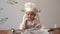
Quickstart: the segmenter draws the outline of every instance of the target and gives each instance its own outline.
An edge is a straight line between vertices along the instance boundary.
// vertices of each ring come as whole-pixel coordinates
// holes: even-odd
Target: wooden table
[[[60,28],[48,28],[51,30],[47,31],[51,34],[60,34]]]

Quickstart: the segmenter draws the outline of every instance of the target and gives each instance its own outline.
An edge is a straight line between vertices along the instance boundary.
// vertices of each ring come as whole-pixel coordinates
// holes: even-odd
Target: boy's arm
[[[35,26],[35,28],[41,28],[42,27],[41,23],[37,23]]]

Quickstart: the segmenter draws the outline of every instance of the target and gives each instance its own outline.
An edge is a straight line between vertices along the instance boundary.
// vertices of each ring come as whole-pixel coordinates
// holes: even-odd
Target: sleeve
[[[24,21],[22,21],[21,25],[20,23],[20,28],[18,29],[23,29]]]
[[[23,29],[23,25],[25,24],[26,17],[26,13],[23,17],[22,23],[20,24],[20,28],[18,29]]]

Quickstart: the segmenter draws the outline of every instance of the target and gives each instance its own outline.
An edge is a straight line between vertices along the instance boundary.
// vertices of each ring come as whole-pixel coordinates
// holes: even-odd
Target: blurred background
[[[7,29],[7,30],[12,28],[19,29],[20,25],[21,22],[22,24],[22,19],[24,14],[25,13],[20,10],[24,9],[24,3],[28,2],[32,2],[36,4],[36,8],[40,9],[41,11],[39,14],[41,23],[43,24],[45,28],[51,28],[55,27],[55,25],[58,27],[60,27],[60,0],[0,0],[0,30],[3,30]]]

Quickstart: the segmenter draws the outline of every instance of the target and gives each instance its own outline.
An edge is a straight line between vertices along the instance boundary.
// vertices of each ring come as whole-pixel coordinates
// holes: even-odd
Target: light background
[[[3,29],[11,29],[12,28],[19,29],[19,26],[22,21],[22,18],[24,14],[25,13],[20,10],[23,9],[24,3],[27,2],[31,2],[35,3],[37,8],[40,9],[41,9],[40,15],[38,16],[40,16],[40,20],[42,24],[43,24],[45,28],[49,28],[54,27],[54,24],[57,24],[57,27],[60,27],[60,0],[16,0],[14,1],[19,2],[17,3],[12,5],[8,3],[7,4],[7,0],[0,0],[0,9],[3,8],[3,10],[0,10],[0,20],[2,18],[6,18],[7,16],[8,19],[5,23],[1,24],[0,25],[0,30]]]

